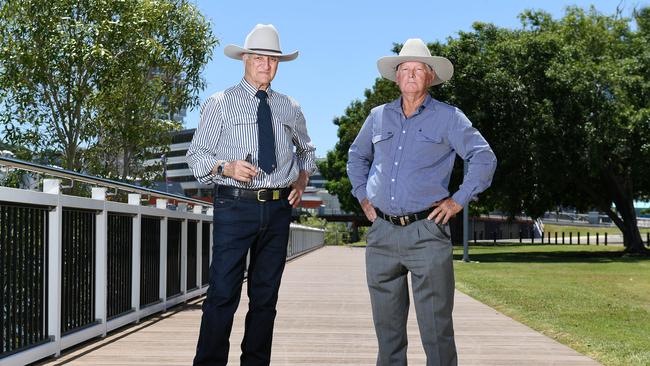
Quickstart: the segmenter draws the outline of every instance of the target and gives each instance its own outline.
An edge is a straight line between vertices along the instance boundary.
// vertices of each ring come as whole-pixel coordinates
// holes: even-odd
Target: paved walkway
[[[375,365],[376,346],[364,269],[364,248],[325,247],[288,263],[282,285],[274,339],[272,365],[303,365],[307,366],[342,365]],[[454,316],[460,365],[599,365],[596,362],[542,335],[457,291]],[[69,353],[58,359],[49,361],[46,365],[190,365],[194,353],[201,313],[198,301],[179,311],[166,313]],[[424,353],[420,344],[414,309],[409,316],[409,365],[425,365]],[[241,340],[246,303],[244,294],[233,328],[230,364],[238,366],[239,344]]]

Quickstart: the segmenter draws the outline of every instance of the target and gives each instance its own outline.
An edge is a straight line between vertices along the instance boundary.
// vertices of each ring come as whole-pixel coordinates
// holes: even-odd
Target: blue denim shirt
[[[389,215],[403,215],[421,211],[431,207],[433,203],[449,196],[448,186],[456,154],[470,163],[460,189],[451,197],[462,206],[489,187],[496,167],[496,158],[488,143],[459,109],[438,101],[428,96],[416,112],[408,118],[404,116],[401,106],[401,99],[373,108],[349,150],[347,172],[352,184],[352,193],[361,202],[365,197],[377,208]]]

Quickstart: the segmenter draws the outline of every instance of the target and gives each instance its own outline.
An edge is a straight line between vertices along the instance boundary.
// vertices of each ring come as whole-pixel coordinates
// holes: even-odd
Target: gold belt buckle
[[[399,218],[400,224],[401,226],[405,226],[406,224],[404,218],[404,216],[400,216]]]
[[[279,200],[280,198],[280,190],[273,190],[272,193],[272,199],[275,200]]]
[[[268,190],[264,189],[262,189],[257,191],[257,200],[261,202],[266,202],[266,200],[261,198],[260,195]]]

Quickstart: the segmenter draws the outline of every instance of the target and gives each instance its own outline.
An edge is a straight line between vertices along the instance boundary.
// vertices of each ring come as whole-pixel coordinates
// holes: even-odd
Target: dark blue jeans
[[[291,218],[291,207],[286,199],[261,203],[255,200],[215,197],[214,204],[213,253],[207,296],[203,304],[203,312],[196,354],[194,361],[194,366],[219,366],[227,364],[230,345],[229,341],[234,315],[239,303],[243,280],[247,253],[249,249],[251,253],[247,281],[249,308],[246,316],[244,337],[241,346],[241,366],[270,365],[272,338],[278,292],[286,258],[289,229]]]

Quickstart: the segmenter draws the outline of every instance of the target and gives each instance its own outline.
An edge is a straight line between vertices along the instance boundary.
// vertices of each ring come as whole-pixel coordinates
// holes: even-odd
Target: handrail
[[[135,185],[80,173],[56,167],[52,167],[44,165],[13,158],[4,157],[0,156],[0,165],[39,173],[48,174],[63,178],[87,183],[120,190],[166,198],[188,203],[204,205],[209,205],[209,202],[184,196],[169,193]]]

